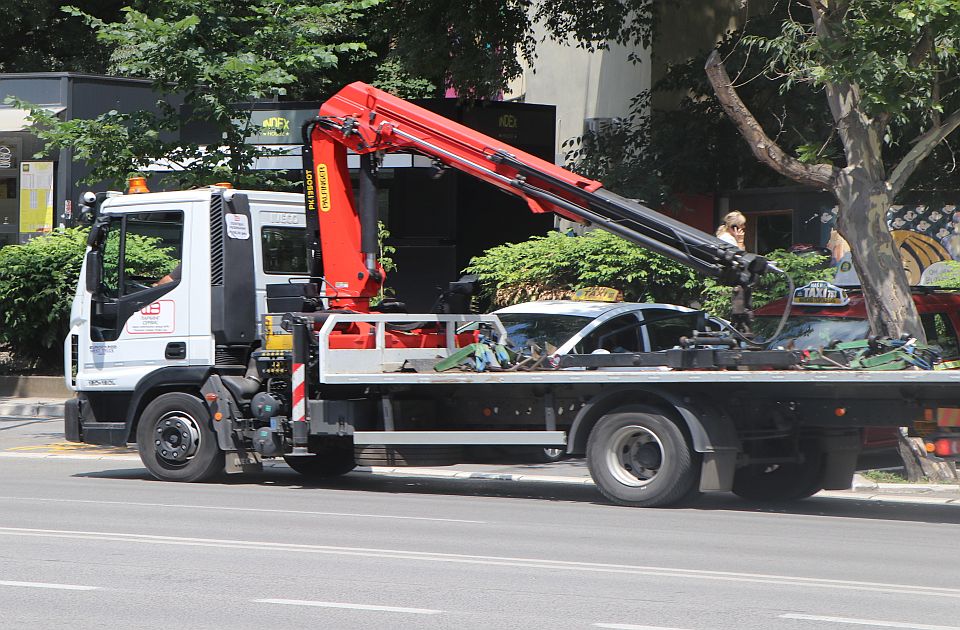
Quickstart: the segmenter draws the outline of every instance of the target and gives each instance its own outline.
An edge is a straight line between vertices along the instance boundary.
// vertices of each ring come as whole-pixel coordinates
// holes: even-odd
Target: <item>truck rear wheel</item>
[[[141,414],[137,430],[137,444],[141,460],[152,475],[160,480],[193,482],[207,480],[223,472],[225,459],[217,443],[217,437],[211,425],[211,417],[207,407],[200,399],[185,393],[175,392],[161,395],[148,404]]]
[[[823,489],[823,456],[813,445],[803,451],[803,461],[774,464],[751,464],[739,469],[735,473],[732,492],[745,499],[757,501],[792,501],[807,498]]]
[[[639,507],[658,507],[675,503],[694,493],[699,478],[698,455],[691,447],[683,431],[676,422],[653,409],[642,408],[635,411],[611,413],[601,418],[591,432],[587,443],[587,462],[592,477],[602,494],[615,504]]]
[[[319,479],[334,477],[346,474],[356,468],[356,462],[354,458],[353,444],[351,438],[332,437],[315,439],[311,438],[310,449],[313,454],[308,456],[284,456],[284,460],[291,469],[308,478]]]

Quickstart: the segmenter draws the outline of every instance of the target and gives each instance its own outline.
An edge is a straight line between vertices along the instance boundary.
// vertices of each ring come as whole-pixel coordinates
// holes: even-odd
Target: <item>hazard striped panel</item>
[[[301,422],[305,421],[305,367],[303,363],[294,363],[292,373],[292,420],[295,422]]]

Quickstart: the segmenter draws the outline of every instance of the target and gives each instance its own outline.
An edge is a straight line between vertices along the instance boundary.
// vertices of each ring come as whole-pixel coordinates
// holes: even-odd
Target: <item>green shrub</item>
[[[68,332],[71,303],[75,294],[86,244],[87,228],[68,228],[33,239],[24,244],[0,248],[0,344],[13,353],[17,364],[47,370],[59,368],[62,362],[62,343]],[[175,262],[156,239],[130,237],[127,246],[127,260],[133,262],[135,273],[159,277],[173,268]]]
[[[495,247],[472,259],[466,271],[478,275],[485,295],[495,307],[531,300],[565,298],[577,289],[588,286],[605,286],[622,290],[625,301],[673,303],[683,305],[700,304],[707,312],[729,318],[731,289],[696,273],[687,267],[607,232],[596,230],[575,238],[554,232],[522,242]],[[778,250],[767,256],[792,276],[797,287],[814,280],[833,278],[833,268],[822,269],[823,257],[812,255],[797,255]],[[753,292],[754,306],[758,307],[787,294],[788,284],[781,274],[768,273]]]
[[[466,271],[478,275],[485,294],[496,307],[529,300],[567,297],[574,290],[588,286],[605,286],[621,290],[626,301],[675,303],[684,304],[698,297],[701,286],[694,272],[686,267],[604,231],[596,230],[581,236],[567,236],[556,232],[534,237],[527,241],[495,247],[472,259]]]

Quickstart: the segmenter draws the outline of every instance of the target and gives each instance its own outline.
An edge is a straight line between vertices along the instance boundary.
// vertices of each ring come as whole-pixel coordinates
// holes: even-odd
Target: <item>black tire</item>
[[[652,408],[636,408],[629,411],[611,413],[601,418],[591,431],[587,445],[587,462],[592,478],[603,495],[616,504],[635,507],[659,507],[678,503],[696,491],[700,474],[700,455],[693,450],[684,432],[676,422]]]
[[[224,472],[225,455],[219,448],[208,408],[199,398],[185,393],[174,392],[161,395],[149,403],[141,414],[137,430],[137,444],[141,460],[151,474],[160,480],[189,482],[206,481]]]
[[[773,464],[752,464],[739,469],[735,473],[732,490],[734,494],[748,500],[767,502],[780,501],[794,501],[809,497],[823,489],[824,460],[819,450],[814,446],[808,446],[804,451],[804,462]]]
[[[333,437],[316,439],[311,438],[310,449],[315,454],[308,456],[284,456],[284,460],[291,469],[308,478],[315,479],[321,479],[340,476],[348,473],[356,467],[352,442],[350,438]]]

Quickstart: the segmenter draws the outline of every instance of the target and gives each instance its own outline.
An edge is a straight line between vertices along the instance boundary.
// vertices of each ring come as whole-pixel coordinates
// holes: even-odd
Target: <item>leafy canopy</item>
[[[249,168],[255,158],[278,154],[275,150],[249,145],[244,141],[254,131],[248,111],[239,110],[237,103],[283,97],[303,74],[309,74],[321,85],[325,85],[321,70],[335,68],[342,59],[369,56],[361,34],[354,30],[357,19],[381,0],[279,2],[266,0],[247,2],[160,0],[139,9],[124,7],[122,20],[110,22],[73,7],[64,7],[66,12],[85,21],[96,33],[96,41],[111,51],[109,71],[119,75],[149,79],[157,93],[165,96],[152,111],[125,113],[110,111],[92,120],[60,121],[39,108],[31,108],[48,149],[71,147],[94,168],[87,182],[105,181],[120,185],[128,174],[142,171],[157,161],[182,169],[170,176],[178,186],[191,186],[224,179],[243,186],[264,185],[263,176]],[[191,122],[200,122],[213,127],[212,139],[216,146],[207,146],[178,131]]]

